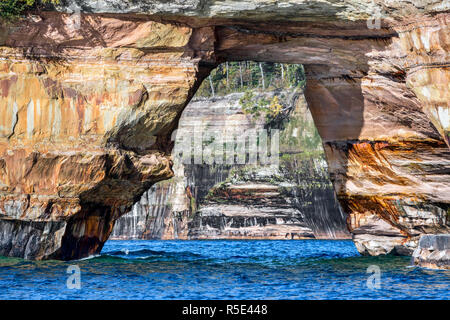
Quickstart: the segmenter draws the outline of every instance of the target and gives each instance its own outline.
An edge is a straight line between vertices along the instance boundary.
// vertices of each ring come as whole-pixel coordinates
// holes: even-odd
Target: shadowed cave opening
[[[228,239],[346,239],[350,238],[346,223],[346,217],[337,200],[329,175],[321,138],[316,128],[304,96],[306,77],[303,65],[248,61],[238,61],[219,64],[202,83],[193,98],[183,111],[177,129],[173,135],[175,147],[172,152],[175,176],[169,180],[159,182],[152,186],[133,207],[131,211],[116,220],[110,239],[163,239],[167,240]]]

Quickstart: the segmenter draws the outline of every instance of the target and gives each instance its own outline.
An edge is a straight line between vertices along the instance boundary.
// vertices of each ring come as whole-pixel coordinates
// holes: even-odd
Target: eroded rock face
[[[153,182],[171,177],[170,136],[184,107],[203,78],[216,63],[226,60],[252,60],[304,64],[308,77],[306,97],[324,145],[332,179],[340,202],[349,216],[348,223],[360,253],[379,254],[391,252],[410,253],[421,233],[449,233],[450,160],[449,137],[449,3],[444,1],[425,0],[416,2],[390,1],[304,1],[300,0],[272,1],[187,1],[171,2],[150,0],[138,2],[99,1],[73,1],[82,5],[81,28],[77,28],[67,13],[43,12],[12,25],[2,25],[0,32],[0,207],[2,231],[0,254],[40,259],[51,257],[62,259],[79,258],[99,251],[112,230],[114,220],[126,211]],[[366,20],[377,10],[381,12],[381,29],[369,29]],[[19,238],[21,245],[13,250]]]
[[[219,238],[236,239],[302,239],[315,238],[313,231],[306,223],[304,215],[294,206],[295,200],[287,194],[283,194],[286,189],[294,185],[278,185],[261,181],[252,183],[243,181],[238,184],[227,183],[215,190],[212,197],[213,203],[207,204],[198,211],[197,216],[190,224],[192,238],[197,239]]]
[[[2,110],[0,118],[0,211],[2,222],[14,229],[2,238],[0,254],[38,258],[79,258],[99,251],[111,232],[115,219],[129,210],[135,199],[157,181],[171,177],[170,135],[182,110],[202,78],[200,60],[190,45],[196,41],[197,34],[193,29],[150,21],[92,16],[84,18],[78,31],[67,21],[68,17],[57,13],[42,13],[38,22],[27,20],[16,27],[8,25],[1,30],[0,67],[0,103]],[[56,240],[44,234],[37,241],[28,230],[31,221],[49,225],[51,231],[56,224],[64,231]],[[34,242],[31,252],[27,252],[27,244],[11,249],[15,234]]]
[[[450,234],[438,234],[436,235],[422,235],[420,238],[418,247],[414,251],[412,258],[413,265],[434,269],[450,269]]]
[[[134,205],[132,211],[124,215],[116,221],[111,239],[302,239],[306,238],[335,239],[346,239],[350,238],[345,221],[345,216],[336,199],[333,187],[329,179],[321,141],[318,136],[301,89],[297,88],[261,91],[254,89],[251,100],[258,101],[263,98],[272,102],[275,96],[283,106],[284,111],[274,118],[267,119],[264,114],[257,115],[244,112],[240,100],[246,95],[242,92],[219,96],[194,98],[183,111],[176,134],[173,156],[180,156],[173,167],[175,176],[169,180],[158,182]],[[235,164],[207,164],[207,159],[201,159],[203,151],[194,141],[195,137],[203,137],[209,148],[215,149],[216,143],[231,143],[251,130],[264,130],[265,126],[279,129],[278,150],[279,164],[274,166],[258,163],[249,164],[249,159]],[[193,145],[194,153],[183,154],[188,145]]]

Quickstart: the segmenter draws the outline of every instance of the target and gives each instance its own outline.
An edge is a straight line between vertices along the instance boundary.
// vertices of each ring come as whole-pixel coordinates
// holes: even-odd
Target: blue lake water
[[[268,241],[224,241],[108,241],[100,256],[72,262],[48,261],[28,261],[21,259],[0,257],[0,299],[449,299],[450,287],[450,272],[410,267],[410,258],[397,256],[367,257],[360,256],[351,241],[315,240]],[[66,269],[71,265],[77,265],[81,270],[80,279],[81,289],[68,289],[66,283],[69,276]],[[366,273],[371,264],[380,267],[380,289],[367,287],[367,280],[374,273]]]

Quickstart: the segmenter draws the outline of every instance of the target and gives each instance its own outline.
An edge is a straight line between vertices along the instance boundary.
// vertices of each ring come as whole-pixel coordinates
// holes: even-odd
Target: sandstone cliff
[[[295,87],[261,92],[254,88],[252,100],[255,105],[260,98],[271,99],[277,97],[286,109],[279,117],[282,125],[280,133],[280,164],[276,166],[235,164],[180,164],[174,168],[175,177],[168,181],[161,181],[154,185],[128,213],[117,220],[110,238],[115,239],[258,239],[349,238],[345,222],[345,216],[336,200],[328,174],[322,146],[301,90]],[[268,125],[264,115],[257,116],[243,112],[240,100],[245,94],[241,92],[224,96],[205,98],[199,97],[189,103],[182,114],[177,131],[176,149],[187,146],[186,136],[190,142],[196,133],[205,136],[209,133],[215,139],[223,139],[228,131],[241,135],[248,130],[261,130]],[[202,153],[201,149],[195,153]]]
[[[438,234],[436,235],[422,235],[419,240],[419,244],[413,253],[412,257],[412,261],[413,265],[415,265],[432,269],[450,269],[450,234]]]
[[[1,24],[0,32],[0,254],[37,259],[47,258],[72,259],[99,252],[112,230],[115,219],[126,212],[153,183],[172,177],[170,137],[184,108],[205,76],[221,61],[249,60],[304,64],[307,75],[306,99],[323,142],[333,183],[359,251],[365,254],[402,253],[410,254],[422,233],[449,233],[450,156],[449,125],[449,1],[346,0],[340,1],[270,0],[250,1],[202,0],[166,2],[161,0],[121,1],[108,0],[92,1],[64,1],[60,7],[32,14],[13,24]],[[67,7],[69,3],[82,7],[78,21]]]

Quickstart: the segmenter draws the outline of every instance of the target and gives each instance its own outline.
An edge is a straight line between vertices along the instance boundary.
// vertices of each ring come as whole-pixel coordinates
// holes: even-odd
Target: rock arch
[[[449,8],[443,2],[427,1],[417,6],[396,1],[342,1],[339,5],[329,1],[240,2],[220,1],[186,1],[174,4],[155,0],[140,1],[137,6],[126,1],[78,1],[84,10],[77,29],[63,6],[34,14],[15,24],[2,24],[0,31],[0,254],[35,259],[75,259],[99,252],[110,234],[115,220],[128,209],[151,184],[171,176],[170,137],[184,108],[210,70],[222,61],[251,60],[304,64],[307,75],[306,98],[323,141],[333,183],[342,206],[348,214],[348,224],[359,252],[375,255],[392,252],[409,254],[421,233],[449,232],[450,181],[449,118]],[[369,29],[367,22],[374,10],[382,12],[381,29]]]

